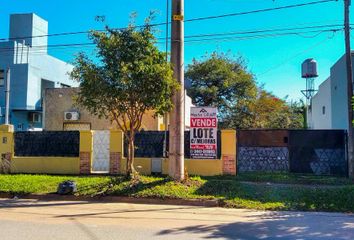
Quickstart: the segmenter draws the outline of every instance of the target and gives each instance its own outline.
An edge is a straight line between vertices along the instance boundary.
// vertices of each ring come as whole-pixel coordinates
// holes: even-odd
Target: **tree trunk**
[[[130,131],[130,133],[128,141],[128,154],[127,158],[126,173],[129,177],[134,173],[136,173],[136,171],[134,167],[134,152],[135,148],[134,141],[134,131]]]

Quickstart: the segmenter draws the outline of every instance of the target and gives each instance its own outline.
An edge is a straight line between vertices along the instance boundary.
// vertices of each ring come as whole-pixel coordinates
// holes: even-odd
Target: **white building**
[[[324,82],[320,84],[318,91],[312,99],[311,101],[311,105],[309,108],[308,121],[308,125],[310,129],[348,129],[347,92],[346,65],[345,54],[331,67],[330,72],[330,76]],[[352,59],[354,55],[354,52],[352,52]]]

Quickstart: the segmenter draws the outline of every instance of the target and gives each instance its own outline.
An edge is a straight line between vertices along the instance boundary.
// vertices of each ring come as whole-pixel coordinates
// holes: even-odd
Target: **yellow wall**
[[[16,173],[37,173],[60,174],[80,174],[80,162],[79,157],[13,157],[11,168],[11,172]],[[218,159],[214,160],[204,159],[197,160],[195,159],[185,159],[185,166],[189,175],[201,175],[203,176],[222,175],[222,160]],[[0,125],[0,153],[14,152],[13,127],[10,125]],[[221,151],[223,155],[232,155],[236,156],[236,131],[232,130],[223,130],[221,135],[222,141]],[[110,148],[110,152],[123,152],[123,135],[121,131],[115,130],[111,130]],[[93,145],[92,131],[80,131],[80,152],[90,152],[92,155]],[[136,158],[134,165],[137,171],[143,174],[151,174],[151,158]],[[162,174],[168,174],[169,168],[169,164],[168,159],[162,159]],[[120,173],[124,174],[126,167],[126,158],[122,158],[120,165]],[[7,142],[3,144],[3,137],[7,137]]]
[[[151,158],[135,158],[134,161],[134,166],[136,170],[137,171],[142,174],[147,175],[151,174]],[[125,174],[126,166],[126,162],[127,162],[126,158],[123,158],[121,161],[120,170],[121,174]]]
[[[184,165],[188,172],[188,174],[193,175],[210,176],[221,175],[222,173],[222,161],[219,159],[185,159]],[[151,172],[151,159],[149,158],[139,158],[139,163],[143,162],[144,160],[144,166],[149,170],[148,174],[152,173]],[[168,159],[166,158],[167,159],[162,159],[162,174],[168,174]]]
[[[80,132],[80,152],[92,152],[93,148],[93,132],[88,130],[83,130],[81,131]]]
[[[14,157],[11,162],[11,173],[35,173],[56,174],[79,174],[79,166],[80,164],[79,157]]]
[[[123,153],[124,145],[124,143],[123,132],[118,130],[111,130],[110,133],[110,152],[116,152]]]
[[[234,130],[222,130],[221,137],[221,154],[224,155],[236,155],[236,131]]]
[[[162,174],[164,174],[168,175],[169,173],[169,162],[168,158],[164,158],[163,160],[162,158]]]
[[[222,161],[217,159],[209,160],[211,159],[186,159],[185,162],[185,168],[186,168],[189,175],[195,175],[208,176],[221,175],[222,173]]]
[[[9,153],[13,153],[14,151],[14,146],[13,129],[13,125],[0,125],[0,154]]]

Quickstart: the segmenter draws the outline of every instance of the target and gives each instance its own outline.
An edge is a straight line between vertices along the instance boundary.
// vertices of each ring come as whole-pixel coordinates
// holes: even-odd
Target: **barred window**
[[[5,82],[5,71],[0,69],[0,86],[4,86]]]

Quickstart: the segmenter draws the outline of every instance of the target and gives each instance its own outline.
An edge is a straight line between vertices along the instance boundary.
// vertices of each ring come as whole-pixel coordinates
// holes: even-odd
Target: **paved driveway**
[[[256,239],[354,239],[354,215],[330,213],[274,212],[266,212],[236,209],[208,208],[187,206],[153,205],[119,203],[83,202],[67,202],[24,200],[10,200],[0,199],[0,240],[18,240],[22,239],[31,240],[66,239],[64,240],[132,239]]]

